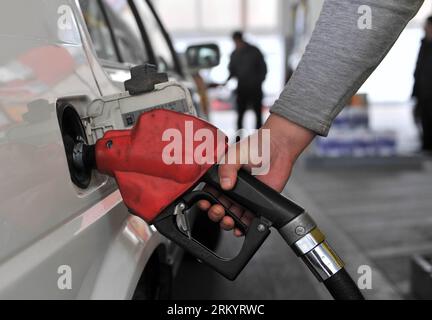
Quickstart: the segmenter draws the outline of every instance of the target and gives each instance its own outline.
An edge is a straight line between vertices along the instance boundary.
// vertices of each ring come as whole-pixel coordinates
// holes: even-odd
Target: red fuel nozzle
[[[143,113],[132,130],[111,131],[106,133],[96,144],[94,151],[94,157],[96,168],[102,173],[115,177],[126,206],[134,213],[148,222],[152,222],[160,212],[188,190],[196,185],[202,177],[211,167],[217,163],[219,157],[226,152],[226,137],[215,127],[207,122],[196,117],[167,110],[160,109]],[[198,149],[205,143],[206,148]],[[85,159],[93,159],[88,154]],[[199,150],[203,150],[198,155]]]

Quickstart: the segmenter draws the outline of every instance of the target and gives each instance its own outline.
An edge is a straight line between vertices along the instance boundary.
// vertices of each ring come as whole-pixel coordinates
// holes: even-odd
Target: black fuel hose
[[[353,280],[345,269],[342,269],[339,271],[330,278],[324,281],[324,284],[332,296],[336,300],[366,300],[362,294]]]

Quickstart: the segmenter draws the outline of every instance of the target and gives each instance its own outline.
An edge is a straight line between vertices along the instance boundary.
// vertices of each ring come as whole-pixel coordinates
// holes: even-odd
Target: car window
[[[175,71],[175,63],[173,55],[167,40],[157,20],[147,2],[143,0],[135,1],[138,11],[144,24],[146,31],[150,41],[153,48],[154,54],[157,61],[159,71],[165,72],[166,71]]]
[[[122,59],[125,62],[137,65],[148,62],[148,56],[144,44],[140,29],[134,15],[132,10],[129,5],[127,0],[102,0],[106,8],[107,15],[114,33],[114,37]]]
[[[117,55],[114,43],[110,32],[109,27],[98,1],[79,0],[80,4],[83,15],[95,50],[98,58],[111,61],[118,62],[119,58]]]

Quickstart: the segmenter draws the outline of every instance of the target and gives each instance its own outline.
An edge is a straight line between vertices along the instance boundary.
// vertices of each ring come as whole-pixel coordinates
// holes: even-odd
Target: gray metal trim
[[[299,240],[292,246],[293,249],[298,256],[302,256],[308,253],[325,241],[325,237],[322,233],[318,228],[316,228]]]
[[[324,281],[330,278],[334,275],[344,267],[344,263],[326,242],[323,242],[308,253],[302,257],[303,260],[319,281]]]
[[[278,230],[281,235],[285,240],[289,246],[291,246],[304,237],[317,227],[317,226],[313,219],[305,212],[297,217],[282,228]]]

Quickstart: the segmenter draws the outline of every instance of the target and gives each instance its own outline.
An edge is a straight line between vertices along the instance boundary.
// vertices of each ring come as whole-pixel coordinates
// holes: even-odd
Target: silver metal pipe
[[[280,229],[279,231],[283,237],[292,248],[296,254],[300,257],[314,274],[320,282],[327,280],[339,271],[344,267],[344,263],[326,242],[324,234],[314,224],[312,219],[304,213],[300,218],[296,219],[285,227]],[[307,225],[308,232],[301,237],[297,229]],[[292,239],[296,239],[295,243]]]
[[[334,275],[344,267],[344,263],[326,242],[323,242],[312,250],[306,254],[302,256],[303,260],[320,282],[324,281],[330,278]]]

